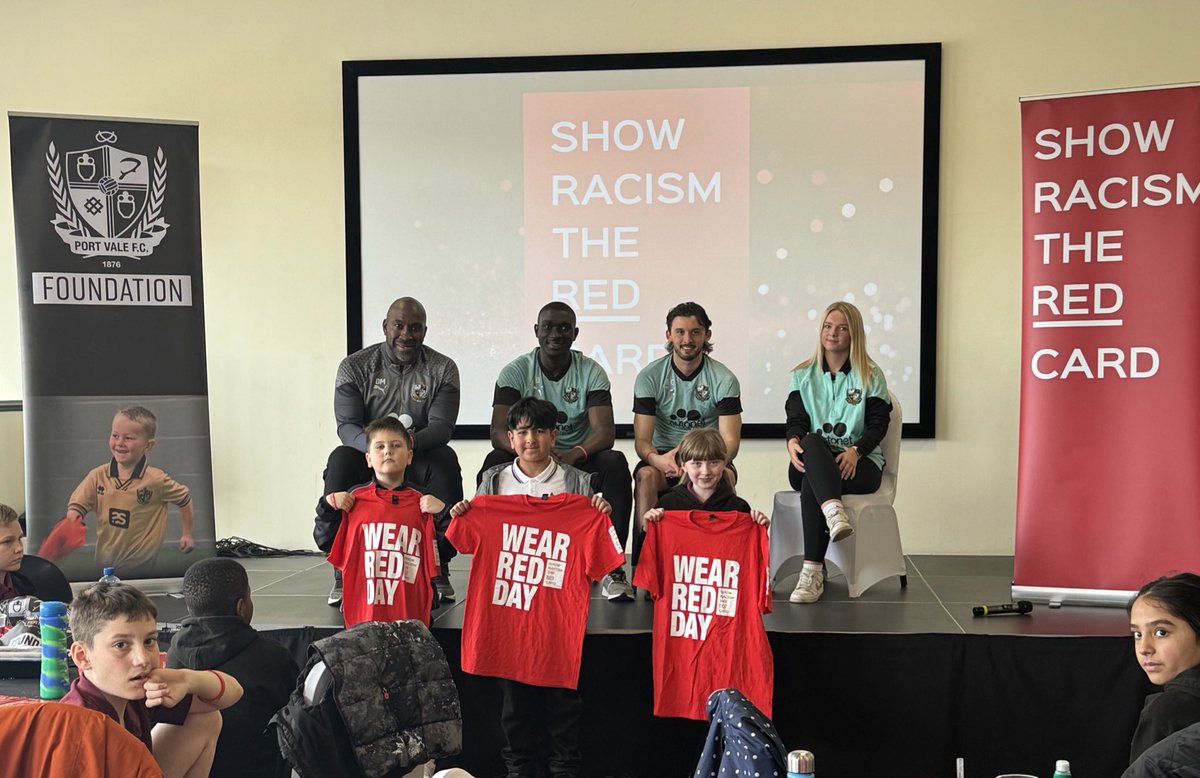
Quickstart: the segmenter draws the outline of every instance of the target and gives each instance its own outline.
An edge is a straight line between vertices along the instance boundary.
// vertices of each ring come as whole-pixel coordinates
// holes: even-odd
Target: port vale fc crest
[[[152,161],[145,155],[118,148],[116,132],[101,130],[95,134],[97,146],[59,154],[53,141],[49,146],[46,158],[50,186],[56,206],[56,216],[51,222],[55,230],[71,251],[84,257],[105,256],[121,256],[133,259],[150,256],[170,227],[161,216],[166,190],[166,163],[162,148],[158,148]]]

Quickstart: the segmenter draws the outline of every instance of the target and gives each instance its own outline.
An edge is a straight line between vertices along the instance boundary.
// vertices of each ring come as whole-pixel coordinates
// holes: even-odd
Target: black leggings
[[[868,494],[879,490],[882,474],[878,466],[865,456],[858,461],[854,478],[847,480],[842,479],[835,456],[822,436],[814,432],[807,435],[801,440],[802,456],[806,471],[802,473],[789,463],[788,476],[792,488],[800,492],[804,542],[804,561],[823,562],[829,542],[829,533],[821,505],[832,499],[840,499],[845,494]]]

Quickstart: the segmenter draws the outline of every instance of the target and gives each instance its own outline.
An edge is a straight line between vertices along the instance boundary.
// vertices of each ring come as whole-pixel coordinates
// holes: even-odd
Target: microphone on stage
[[[972,610],[975,617],[1010,614],[1022,615],[1030,613],[1033,609],[1033,605],[1031,601],[1025,600],[1020,600],[1012,602],[994,605],[986,605],[974,606]]]

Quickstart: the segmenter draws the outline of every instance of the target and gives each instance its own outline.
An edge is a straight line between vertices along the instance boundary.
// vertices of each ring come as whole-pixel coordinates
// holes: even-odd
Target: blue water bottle
[[[814,778],[815,764],[815,760],[814,756],[810,751],[804,750],[796,750],[791,752],[787,756],[787,778]]]
[[[66,604],[58,601],[44,601],[40,609],[41,668],[39,689],[41,700],[59,700],[69,691],[69,683],[66,659],[67,655],[66,630]]]
[[[115,568],[111,567],[103,567],[103,573],[98,582],[102,584],[117,584],[121,583],[121,579],[115,574]]]

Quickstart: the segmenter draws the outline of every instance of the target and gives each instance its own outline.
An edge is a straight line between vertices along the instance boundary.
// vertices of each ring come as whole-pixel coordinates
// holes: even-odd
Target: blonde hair
[[[157,420],[155,414],[145,407],[136,405],[119,409],[117,413],[142,426],[149,440],[155,439],[157,430]]]
[[[728,450],[723,438],[716,428],[697,428],[686,433],[678,445],[677,454],[678,460],[681,465],[688,461],[711,461],[716,460],[727,461]],[[734,485],[733,475],[727,466],[722,475],[722,481],[734,491]],[[680,477],[680,484],[686,484],[689,480],[685,470]]]
[[[793,370],[805,369],[815,364],[823,364],[824,352],[821,335],[823,326],[830,313],[838,311],[846,318],[851,338],[849,357],[851,369],[858,374],[864,389],[868,385],[874,364],[867,352],[864,326],[860,311],[853,304],[843,301],[835,301],[826,308],[820,319],[816,349],[814,356],[798,364]]]
[[[0,503],[0,527],[5,527],[11,524],[19,521],[19,517],[16,511],[11,507],[5,504]]]

